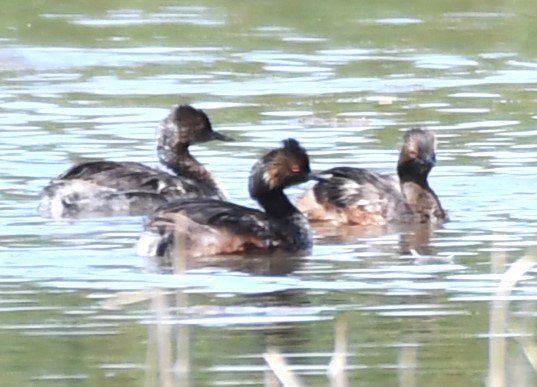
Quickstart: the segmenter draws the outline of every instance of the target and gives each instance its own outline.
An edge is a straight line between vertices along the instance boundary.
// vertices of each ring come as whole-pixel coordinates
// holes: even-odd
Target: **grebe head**
[[[427,130],[419,128],[411,128],[403,135],[403,143],[399,159],[398,166],[399,173],[403,169],[412,170],[415,174],[426,175],[429,173],[436,163],[436,140],[434,134]]]
[[[266,193],[273,191],[280,191],[289,186],[302,183],[312,179],[318,179],[318,176],[312,174],[310,169],[309,158],[305,149],[301,146],[297,140],[290,138],[283,141],[283,147],[272,150],[262,157],[252,168],[249,181],[249,191],[252,198],[256,198]]]
[[[206,113],[200,109],[196,109],[189,105],[180,105],[172,109],[170,113],[160,124],[157,130],[157,139],[159,147],[175,148],[179,144],[187,145],[206,142],[212,140],[233,141],[233,139],[223,134],[213,130],[212,125]]]

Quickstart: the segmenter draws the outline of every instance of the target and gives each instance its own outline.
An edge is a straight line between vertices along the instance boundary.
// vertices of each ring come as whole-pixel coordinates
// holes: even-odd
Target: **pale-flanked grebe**
[[[66,217],[146,214],[162,204],[176,198],[208,197],[218,199],[226,198],[210,172],[189,153],[189,145],[214,140],[228,141],[233,139],[213,130],[209,117],[202,111],[187,105],[181,105],[174,108],[166,118],[162,120],[157,129],[157,152],[161,163],[171,170],[174,174],[135,162],[95,161],[77,164],[53,180],[43,189],[39,209],[42,215],[48,217]]]
[[[446,219],[446,215],[437,196],[429,186],[427,178],[436,161],[436,139],[432,132],[419,128],[414,128],[405,132],[397,168],[399,184],[390,177],[364,169],[347,167],[336,167],[320,173],[332,175],[331,178],[317,183],[312,190],[303,195],[297,202],[297,206],[311,221],[330,221],[336,224],[349,224],[370,225],[392,223],[423,222],[439,222]]]
[[[187,257],[197,257],[221,254],[257,252],[280,250],[291,252],[307,251],[311,248],[312,242],[311,230],[306,218],[289,200],[283,190],[287,187],[317,178],[311,172],[307,153],[295,139],[283,140],[283,146],[264,155],[252,168],[249,180],[249,195],[258,202],[265,211],[258,210],[219,200],[203,199],[179,200],[167,203],[158,208],[148,219],[145,231],[139,240],[137,246],[138,254],[144,256],[169,257],[174,254],[183,254]]]

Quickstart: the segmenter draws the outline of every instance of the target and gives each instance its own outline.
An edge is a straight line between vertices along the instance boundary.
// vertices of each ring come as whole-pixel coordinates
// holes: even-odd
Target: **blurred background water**
[[[403,2],[387,0],[377,2],[243,1],[103,1],[83,2],[30,0],[3,4],[0,16],[0,325],[2,386],[275,385],[263,355],[275,348],[306,385],[328,385],[326,372],[337,337],[346,344],[349,355],[341,368],[351,386],[473,386],[486,384],[490,369],[506,371],[499,378],[512,387],[536,384],[530,353],[534,341],[537,289],[534,269],[527,272],[511,295],[497,296],[499,274],[534,245],[537,231],[537,112],[536,8],[530,0],[500,1]],[[427,126],[438,135],[438,165],[429,179],[452,220],[437,230],[424,227],[381,232],[375,229],[316,227],[314,251],[304,259],[240,259],[195,267],[180,275],[154,273],[146,259],[135,256],[133,247],[143,225],[143,217],[96,218],[76,220],[43,220],[35,212],[41,188],[75,162],[98,159],[138,161],[156,166],[154,133],[157,122],[177,103],[189,103],[208,112],[215,128],[237,139],[232,143],[209,143],[194,147],[195,155],[212,170],[235,202],[252,206],[245,182],[254,159],[284,138],[294,136],[308,148],[314,170],[343,165],[367,167],[383,173],[394,172],[402,131],[413,126]],[[507,300],[508,333],[494,331],[495,302]],[[508,336],[503,356],[495,357],[494,339]],[[294,198],[308,187],[288,190]]]

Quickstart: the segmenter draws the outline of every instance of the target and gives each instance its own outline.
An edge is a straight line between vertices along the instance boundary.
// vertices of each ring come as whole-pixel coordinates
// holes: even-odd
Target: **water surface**
[[[537,164],[534,96],[537,85],[537,56],[533,4],[528,1],[451,2],[445,3],[384,1],[379,3],[282,1],[258,2],[127,2],[116,0],[83,5],[65,1],[5,3],[1,18],[0,83],[0,225],[0,336],[3,344],[0,365],[5,385],[59,386],[196,385],[264,385],[275,379],[263,356],[274,351],[283,355],[291,370],[307,385],[328,385],[326,371],[335,350],[348,353],[337,374],[353,386],[485,385],[490,369],[496,370],[499,385],[535,385],[534,372],[525,354],[534,349],[536,283],[534,270],[528,270],[511,294],[497,294],[501,273],[534,246],[537,232]],[[154,273],[150,263],[134,254],[133,246],[144,222],[142,217],[95,218],[78,220],[51,220],[38,217],[36,207],[42,186],[74,163],[93,159],[134,160],[156,166],[154,131],[157,123],[176,103],[191,103],[206,110],[217,128],[238,140],[232,143],[206,143],[192,151],[212,169],[234,202],[254,206],[247,194],[246,178],[255,159],[286,137],[294,136],[307,147],[315,170],[344,165],[367,167],[383,173],[394,171],[402,131],[415,125],[434,129],[439,141],[438,163],[429,179],[452,219],[439,229],[413,228],[398,230],[316,227],[314,251],[302,259],[235,259],[198,266],[178,275]],[[294,198],[308,186],[288,190]],[[508,335],[501,329],[503,320],[508,320]]]

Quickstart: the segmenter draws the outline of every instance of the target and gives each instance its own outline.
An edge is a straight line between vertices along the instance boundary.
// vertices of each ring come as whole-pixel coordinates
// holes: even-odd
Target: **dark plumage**
[[[283,141],[283,147],[271,151],[260,159],[252,168],[249,183],[250,196],[261,204],[265,212],[231,203],[218,200],[204,199],[180,200],[167,203],[158,208],[149,218],[146,224],[146,230],[138,242],[138,254],[146,256],[166,257],[175,252],[195,257],[221,254],[279,250],[292,251],[308,250],[311,246],[311,233],[307,220],[288,199],[283,191],[286,187],[304,182],[314,177],[311,173],[307,153],[294,138]],[[181,245],[177,251],[177,242]]]
[[[174,174],[134,162],[95,161],[82,163],[74,166],[53,180],[43,190],[40,205],[41,215],[53,217],[68,217],[92,215],[110,215],[147,213],[163,203],[179,197],[208,197],[221,199],[225,198],[210,172],[190,154],[188,148],[190,144],[200,143],[214,139],[221,140],[231,139],[213,130],[210,121],[205,113],[188,105],[179,105],[159,125],[157,131],[157,150],[161,163],[169,168]]]
[[[436,140],[433,133],[425,129],[414,128],[406,132],[403,137],[403,145],[398,162],[397,169],[402,193],[406,201],[410,207],[414,216],[414,220],[421,222],[432,222],[446,220],[447,216],[436,194],[429,185],[428,180],[428,175],[436,163]]]
[[[433,222],[445,219],[446,215],[437,197],[428,184],[427,177],[435,162],[435,150],[436,142],[433,134],[427,130],[414,128],[406,132],[403,137],[403,143],[397,169],[399,178],[399,182],[389,177],[362,168],[340,167],[332,168],[322,173],[332,177],[316,184],[313,189],[298,200],[297,205],[311,220],[331,221],[337,224],[357,224],[364,225],[413,222]]]

